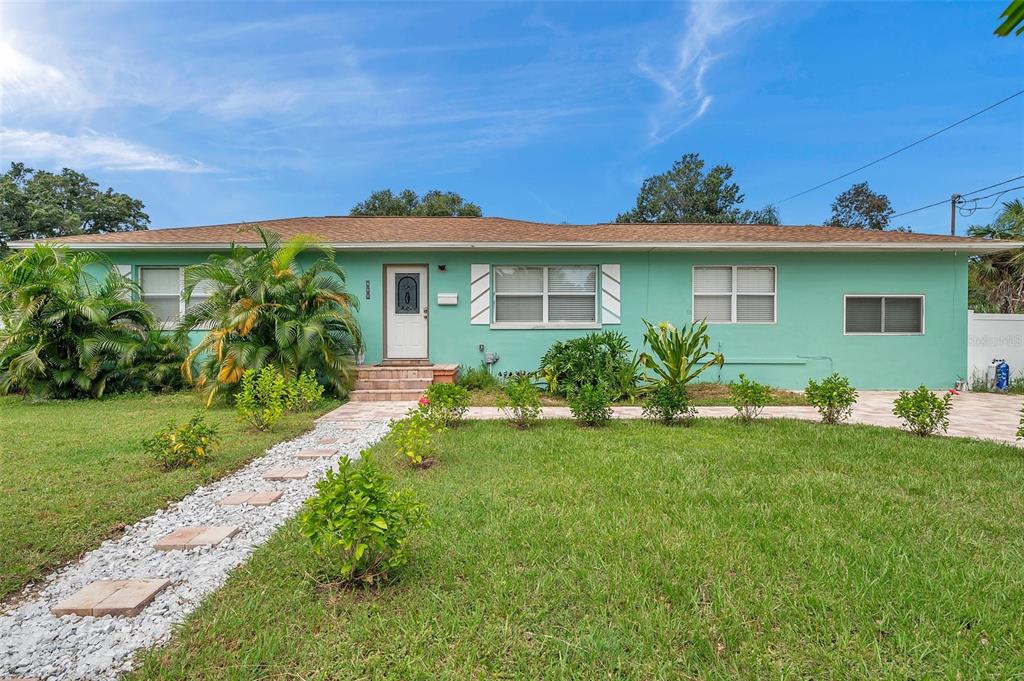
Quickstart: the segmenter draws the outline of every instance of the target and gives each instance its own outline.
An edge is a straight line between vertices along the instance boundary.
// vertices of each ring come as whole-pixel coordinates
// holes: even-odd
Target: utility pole
[[[950,204],[951,209],[950,220],[950,236],[956,236],[956,212],[958,203],[961,198],[961,195],[955,193],[951,195]]]

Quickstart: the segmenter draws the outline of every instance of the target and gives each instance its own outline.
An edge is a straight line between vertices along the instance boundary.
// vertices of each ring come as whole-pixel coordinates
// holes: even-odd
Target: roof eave
[[[935,252],[990,253],[1024,248],[1024,242],[999,241],[983,242],[826,242],[815,241],[795,242],[773,242],[495,242],[328,242],[323,245],[342,250],[434,250],[481,251],[514,250],[689,251],[824,251],[869,252]],[[227,250],[232,246],[230,242],[72,242],[51,241],[72,250],[135,251],[166,250]],[[38,241],[13,241],[8,244],[13,249],[29,248]],[[236,245],[258,248],[262,243],[235,242]]]

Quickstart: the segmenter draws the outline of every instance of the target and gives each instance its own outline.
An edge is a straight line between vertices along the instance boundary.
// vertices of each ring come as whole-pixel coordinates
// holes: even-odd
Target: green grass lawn
[[[141,441],[172,420],[183,422],[202,406],[198,398],[190,392],[159,396],[126,396],[102,400],[57,402],[31,404],[14,397],[0,398],[0,547],[0,601],[54,567],[98,545],[105,538],[116,535],[121,528],[186,495],[197,486],[239,468],[275,442],[295,436],[311,426],[315,413],[288,414],[271,433],[254,433],[236,420],[234,410],[224,407],[207,410],[207,419],[221,430],[222,447],[213,459],[202,468],[163,472],[142,452]]]
[[[146,653],[134,678],[432,679],[607,678],[1010,678],[1024,672],[1024,456],[1012,447],[955,439],[922,439],[890,429],[773,420],[746,427],[725,420],[700,420],[691,429],[622,421],[598,432],[555,420],[523,433],[497,423],[472,423],[442,436],[441,463],[430,470],[410,471],[382,454],[378,458],[429,505],[434,524],[419,535],[399,582],[380,591],[324,590],[312,584],[317,562],[293,523],[286,526],[193,615],[168,646]]]

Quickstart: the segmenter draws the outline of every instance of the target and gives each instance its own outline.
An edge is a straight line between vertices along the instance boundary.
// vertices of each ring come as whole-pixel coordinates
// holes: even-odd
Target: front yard
[[[513,431],[501,423],[475,422],[443,435],[440,466],[413,472],[380,451],[377,458],[427,503],[434,523],[413,543],[412,561],[396,584],[378,591],[330,590],[313,586],[317,564],[307,542],[290,522],[197,611],[167,647],[144,654],[135,678],[839,678],[1010,677],[1024,675],[1024,466],[1018,449],[991,443],[942,438],[924,439],[884,428],[767,421],[747,427],[725,420],[700,420],[691,428],[667,428],[639,422],[617,422],[605,430],[586,430],[564,421],[545,422],[530,432]]]
[[[142,451],[140,442],[170,421],[183,422],[201,407],[199,399],[190,392],[158,396],[144,395],[106,399],[30,404],[16,397],[0,397],[0,547],[0,601],[10,596],[28,582],[99,544],[104,538],[117,535],[120,529],[192,491],[195,487],[237,469],[279,440],[287,439],[309,428],[316,413],[287,414],[272,433],[253,432],[236,420],[234,410],[223,406],[205,411],[207,420],[219,428],[223,442],[220,450],[208,464],[196,469],[162,472]]]

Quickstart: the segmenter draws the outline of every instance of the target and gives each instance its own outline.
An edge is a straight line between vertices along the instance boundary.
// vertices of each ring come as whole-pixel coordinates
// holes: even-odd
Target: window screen
[[[719,266],[693,267],[693,321],[705,320],[710,323],[775,323],[776,267]]]
[[[172,322],[178,319],[181,309],[181,281],[179,268],[159,268],[143,267],[139,269],[140,284],[143,302],[150,306],[157,320],[161,322]]]
[[[924,298],[919,296],[847,296],[845,300],[845,332],[849,334],[880,334],[884,333],[899,334],[923,334]]]
[[[499,323],[571,324],[592,324],[597,322],[597,268],[593,266],[499,266],[494,268],[494,322]]]

